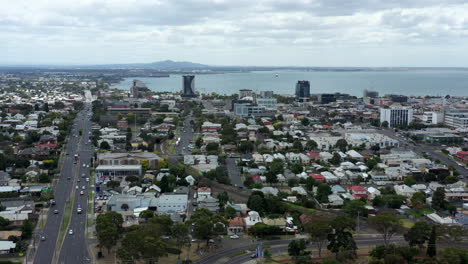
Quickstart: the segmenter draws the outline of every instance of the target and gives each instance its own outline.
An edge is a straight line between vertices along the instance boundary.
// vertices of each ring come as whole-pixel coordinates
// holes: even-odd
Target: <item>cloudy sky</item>
[[[468,66],[468,2],[464,0],[243,0],[0,0],[0,64],[93,64],[150,62],[169,59],[190,61],[214,65],[368,66]]]

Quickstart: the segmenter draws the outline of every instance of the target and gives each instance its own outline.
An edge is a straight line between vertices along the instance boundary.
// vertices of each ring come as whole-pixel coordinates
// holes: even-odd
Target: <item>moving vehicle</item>
[[[77,213],[80,214],[82,213],[82,208],[80,207],[77,208]]]
[[[56,208],[54,211],[54,214],[58,214],[59,212]]]
[[[45,235],[41,236],[41,241],[45,241],[46,239]]]
[[[84,192],[82,191],[80,191],[80,195],[84,195]]]
[[[73,235],[74,233],[74,232],[71,228],[68,233],[70,234],[68,235]]]

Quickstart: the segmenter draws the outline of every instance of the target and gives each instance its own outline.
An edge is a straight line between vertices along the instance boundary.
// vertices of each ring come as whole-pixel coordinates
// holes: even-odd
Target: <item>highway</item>
[[[238,247],[224,250],[214,253],[197,261],[193,262],[196,264],[208,264],[215,263],[221,260],[221,259],[225,260],[229,259],[229,256],[237,253],[241,251],[246,251],[251,252],[234,257],[227,262],[223,261],[223,263],[235,264],[239,264],[247,262],[251,259],[251,255],[254,251],[257,245],[258,244],[251,244],[246,246],[242,245]],[[269,246],[271,254],[278,254],[287,251],[288,244],[295,239],[286,239],[284,240],[272,240],[262,241],[264,246]],[[375,238],[359,237],[354,239],[359,248],[359,246],[363,246],[378,245],[383,244],[383,238]],[[391,243],[404,243],[402,236],[396,236],[391,239]],[[326,243],[323,250],[321,251],[326,251]]]
[[[73,212],[70,227],[74,229],[75,235],[69,237],[67,229],[63,246],[58,244],[58,239],[66,205],[71,202],[69,198],[75,189],[78,179],[83,172],[89,178],[89,168],[81,165],[83,163],[89,163],[91,157],[90,145],[86,145],[87,140],[91,127],[91,123],[87,115],[91,110],[91,104],[87,93],[84,110],[79,113],[76,118],[67,144],[65,148],[66,153],[60,175],[58,181],[54,187],[54,193],[56,204],[49,210],[47,220],[45,225],[38,235],[41,237],[44,236],[45,240],[39,242],[34,257],[33,261],[28,260],[27,263],[37,263],[41,264],[58,263],[86,263],[85,260],[89,259],[87,255],[85,231],[86,207],[87,203],[80,200],[86,199],[86,195],[77,199],[75,194],[75,209],[77,202],[84,206],[83,214],[76,218],[76,208]],[[81,157],[80,162],[74,165],[74,155],[78,153]],[[78,134],[81,128],[83,132],[81,136]],[[58,214],[54,214],[54,210],[58,210]],[[85,181],[84,177],[81,182]],[[57,262],[60,258],[61,262]]]
[[[79,154],[79,161],[74,168],[74,186],[71,194],[74,198],[74,202],[72,212],[71,219],[63,244],[57,246],[61,249],[59,254],[58,263],[62,264],[71,263],[89,263],[90,259],[87,251],[86,234],[86,226],[88,203],[88,192],[91,192],[90,183],[85,180],[90,177],[90,172],[92,152],[92,144],[90,141],[91,128],[90,113],[89,111],[85,116],[81,116],[78,120],[79,124],[77,129],[82,130],[82,135],[78,143],[76,153]],[[73,234],[68,234],[69,230],[73,230]],[[81,213],[78,213],[78,208],[82,208]]]

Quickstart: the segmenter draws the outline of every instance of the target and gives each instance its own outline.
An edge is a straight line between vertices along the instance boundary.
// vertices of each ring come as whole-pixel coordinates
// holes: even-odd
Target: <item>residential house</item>
[[[363,198],[368,198],[367,191],[364,187],[360,186],[350,186],[347,188],[350,193],[351,194],[352,194],[355,200]]]
[[[258,212],[254,211],[249,211],[247,217],[244,218],[245,225],[247,230],[251,227],[258,223],[261,223],[262,221],[262,220]]]
[[[414,195],[413,194],[417,192],[416,190],[404,184],[402,185],[396,185],[395,184],[394,189],[396,193],[396,194],[404,196],[408,198],[410,198]]]
[[[244,232],[245,227],[244,223],[244,219],[241,217],[236,217],[234,218],[229,220],[229,222],[227,232],[228,235],[242,235]]]

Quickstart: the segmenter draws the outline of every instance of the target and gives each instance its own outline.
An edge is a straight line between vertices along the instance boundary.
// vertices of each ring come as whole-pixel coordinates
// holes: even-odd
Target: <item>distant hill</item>
[[[179,61],[166,60],[162,61],[148,63],[143,63],[121,64],[110,64],[100,65],[86,66],[86,68],[130,68],[151,69],[171,70],[184,69],[202,69],[209,68],[212,66],[202,64],[184,61]]]

